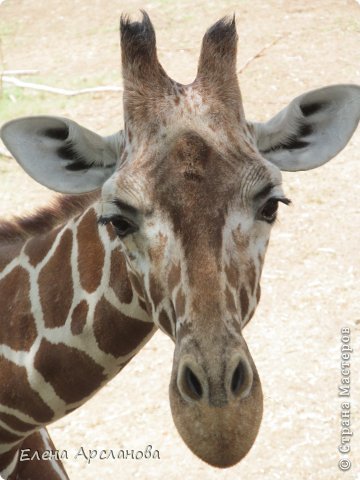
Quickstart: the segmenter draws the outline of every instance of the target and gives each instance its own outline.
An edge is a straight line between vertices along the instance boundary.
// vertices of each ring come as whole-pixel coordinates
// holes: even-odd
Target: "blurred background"
[[[172,422],[168,399],[168,385],[172,363],[173,343],[159,332],[123,372],[82,408],[52,425],[49,430],[58,449],[70,452],[65,466],[72,479],[112,478],[126,480],[135,478],[180,480],[217,479],[360,480],[360,386],[359,382],[360,358],[359,244],[360,236],[360,134],[359,130],[343,152],[333,161],[317,170],[284,175],[284,191],[293,201],[293,208],[281,208],[280,220],[274,228],[264,268],[260,306],[244,334],[262,379],[265,401],[264,418],[255,446],[239,465],[224,471],[216,470],[197,459],[182,442]],[[44,114],[66,116],[102,134],[110,134],[122,127],[121,73],[118,26],[121,12],[139,15],[140,7],[148,11],[156,29],[159,58],[170,76],[183,83],[190,83],[194,79],[202,36],[210,25],[225,14],[236,14],[239,36],[238,69],[247,119],[263,121],[269,118],[306,90],[336,83],[360,83],[360,4],[354,0],[271,1],[249,0],[148,1],[98,0],[1,0],[0,5],[0,124],[19,116]],[[26,176],[0,145],[0,212],[3,217],[26,212],[45,204],[53,194]],[[351,402],[353,438],[350,458],[354,467],[345,474],[338,469],[340,432],[340,399],[337,394],[340,377],[340,328],[349,325],[353,344]],[[149,444],[160,451],[160,460],[95,460],[89,465],[82,459],[73,458],[79,449],[144,449]],[[111,91],[81,92],[92,87],[111,87]],[[56,93],[38,89],[55,89]]]

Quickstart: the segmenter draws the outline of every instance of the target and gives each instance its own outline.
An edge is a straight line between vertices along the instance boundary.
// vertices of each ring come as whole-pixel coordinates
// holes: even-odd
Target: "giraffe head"
[[[102,220],[113,223],[120,236],[133,282],[141,287],[154,322],[176,342],[170,388],[170,399],[174,421],[184,440],[197,455],[213,465],[226,466],[234,464],[247,453],[255,439],[262,417],[262,394],[259,376],[242,334],[242,326],[251,316],[259,299],[259,276],[270,229],[279,199],[285,201],[278,169],[262,159],[252,144],[244,118],[235,67],[237,37],[234,21],[221,20],[208,31],[204,39],[196,80],[191,85],[183,86],[170,79],[159,64],[155,48],[155,33],[148,18],[145,14],[142,23],[123,20],[121,26],[124,85],[125,143],[120,169],[104,184],[102,191]],[[259,221],[254,223],[254,209]]]
[[[170,400],[174,421],[182,437],[193,452],[208,463],[220,467],[229,467],[244,457],[254,443],[262,417],[262,395],[260,379],[242,333],[243,326],[251,319],[260,297],[260,275],[272,225],[280,203],[289,203],[282,190],[280,170],[301,170],[314,168],[326,162],[343,148],[353,133],[359,120],[359,86],[334,86],[307,93],[298,98],[266,124],[251,124],[246,122],[236,74],[236,30],[234,19],[219,20],[204,36],[196,79],[189,85],[181,85],[168,77],[157,59],[154,29],[147,15],[139,22],[121,21],[121,39],[124,85],[124,130],[115,136],[103,138],[66,119],[43,117],[17,120],[6,125],[2,132],[3,139],[16,158],[35,179],[56,190],[79,193],[103,186],[99,212],[100,222],[112,224],[119,238],[119,247],[125,255],[132,287],[143,299],[154,322],[176,342],[170,388]]]

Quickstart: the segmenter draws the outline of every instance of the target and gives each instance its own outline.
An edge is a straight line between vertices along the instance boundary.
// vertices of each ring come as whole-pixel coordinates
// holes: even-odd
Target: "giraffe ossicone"
[[[124,85],[124,130],[109,137],[102,137],[63,117],[29,117],[8,122],[1,130],[1,138],[23,168],[37,181],[59,192],[70,194],[32,217],[0,223],[0,473],[3,478],[68,478],[58,461],[26,469],[18,460],[21,447],[44,448],[50,443],[44,426],[79,407],[125,366],[159,327],[174,340],[175,348],[169,391],[173,419],[182,438],[196,455],[213,466],[228,467],[240,461],[253,446],[261,421],[263,404],[260,378],[241,332],[254,313],[260,297],[260,276],[271,229],[280,203],[289,203],[281,187],[281,170],[297,171],[318,167],[335,156],[348,143],[360,119],[360,87],[355,85],[334,85],[300,95],[268,123],[246,122],[236,72],[237,33],[234,19],[222,19],[209,29],[203,39],[197,75],[191,85],[181,85],[168,77],[157,58],[154,28],[145,12],[141,21],[133,22],[124,16],[121,21],[121,42]]]

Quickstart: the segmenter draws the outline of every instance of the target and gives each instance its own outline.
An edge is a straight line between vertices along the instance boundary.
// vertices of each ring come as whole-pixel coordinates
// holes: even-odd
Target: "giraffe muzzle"
[[[255,440],[261,423],[263,404],[261,384],[256,367],[243,339],[236,344],[233,338],[223,339],[222,345],[218,337],[212,339],[210,335],[206,339],[194,338],[182,346],[181,341],[175,345],[174,360],[169,392],[172,416],[179,433],[191,451],[201,459],[211,465],[220,468],[226,468],[236,464],[249,452]]]

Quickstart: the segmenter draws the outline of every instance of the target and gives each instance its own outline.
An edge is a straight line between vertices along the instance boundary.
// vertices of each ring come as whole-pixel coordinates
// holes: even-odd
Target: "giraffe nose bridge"
[[[240,348],[234,349],[222,354],[218,351],[211,352],[211,347],[205,353],[198,350],[190,350],[179,358],[177,373],[177,387],[182,398],[186,401],[191,403],[196,402],[204,402],[210,405],[220,407],[225,405],[230,402],[243,399],[250,393],[253,381],[253,370],[249,359],[245,351]]]

